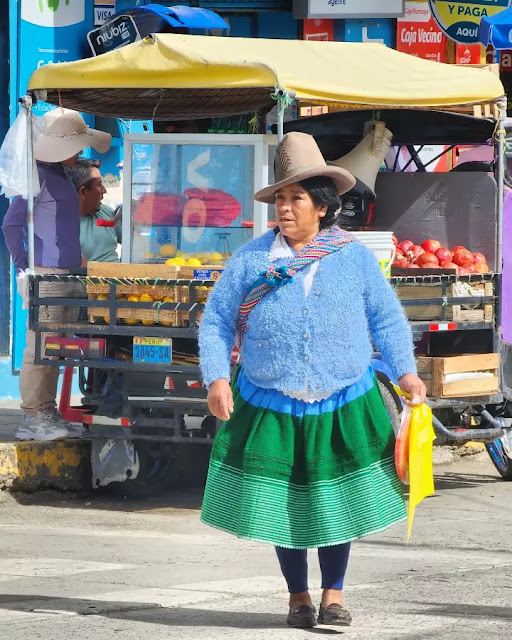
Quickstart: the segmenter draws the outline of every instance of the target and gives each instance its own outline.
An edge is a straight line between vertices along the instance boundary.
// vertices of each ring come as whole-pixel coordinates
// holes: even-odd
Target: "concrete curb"
[[[84,440],[67,440],[44,442],[0,442],[0,490],[19,491],[30,493],[49,489],[63,491],[78,491],[90,489],[91,478],[90,455],[90,441]]]

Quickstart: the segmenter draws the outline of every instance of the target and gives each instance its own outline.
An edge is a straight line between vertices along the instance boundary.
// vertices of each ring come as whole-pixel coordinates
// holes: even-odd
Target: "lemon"
[[[169,266],[183,266],[186,264],[186,260],[182,257],[176,257],[165,261],[167,262],[164,263]]]
[[[163,245],[160,248],[160,255],[163,257],[172,257],[176,255],[177,253],[176,248],[173,244],[168,243]]]
[[[130,294],[127,299],[128,301],[137,302],[139,301],[139,297],[138,295]]]
[[[164,304],[165,303],[174,303],[175,301],[173,297],[172,296],[168,296],[163,299]]]
[[[187,265],[190,266],[200,266],[202,265],[201,261],[196,258],[189,258],[186,262]]]
[[[140,295],[139,300],[141,302],[153,302],[154,300],[154,298],[150,295],[146,293],[144,293]]]
[[[104,301],[109,300],[109,295],[105,294],[100,294],[102,295],[98,295],[97,300],[99,300]]]
[[[147,325],[154,325],[155,323],[155,321],[153,320],[143,319],[142,322],[142,324]]]
[[[214,252],[209,255],[209,259],[212,260],[223,260],[223,256],[222,254],[217,252]],[[214,264],[216,263],[211,263]]]

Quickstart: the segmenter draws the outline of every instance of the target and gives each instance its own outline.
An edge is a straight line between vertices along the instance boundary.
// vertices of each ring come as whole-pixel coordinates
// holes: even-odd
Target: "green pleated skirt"
[[[372,369],[368,370],[361,380],[324,400],[311,403],[290,398],[278,391],[258,388],[247,379],[242,368],[233,384],[235,399],[234,412],[218,433],[212,452],[201,516],[204,523],[249,540],[267,542],[277,546],[299,549],[336,545],[381,531],[407,517],[401,484],[395,472],[394,457],[394,434]]]

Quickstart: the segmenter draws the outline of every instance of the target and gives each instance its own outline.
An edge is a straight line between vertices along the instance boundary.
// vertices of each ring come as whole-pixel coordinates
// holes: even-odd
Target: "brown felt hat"
[[[312,135],[300,132],[290,132],[285,135],[277,146],[275,160],[275,183],[255,193],[254,199],[268,204],[274,204],[274,194],[283,187],[312,177],[323,176],[330,177],[334,182],[339,195],[346,193],[355,185],[356,181],[353,175],[343,168],[327,165]]]

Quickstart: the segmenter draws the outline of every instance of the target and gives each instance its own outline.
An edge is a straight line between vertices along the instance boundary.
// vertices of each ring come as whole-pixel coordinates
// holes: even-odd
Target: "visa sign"
[[[480,22],[483,17],[492,16],[508,8],[512,4],[511,0],[460,0],[456,1],[446,0],[428,0],[433,15],[440,28],[448,37],[456,42],[467,44],[478,43],[478,31]]]
[[[83,22],[85,18],[85,0],[21,0],[21,19],[32,24],[44,27],[65,27]]]

